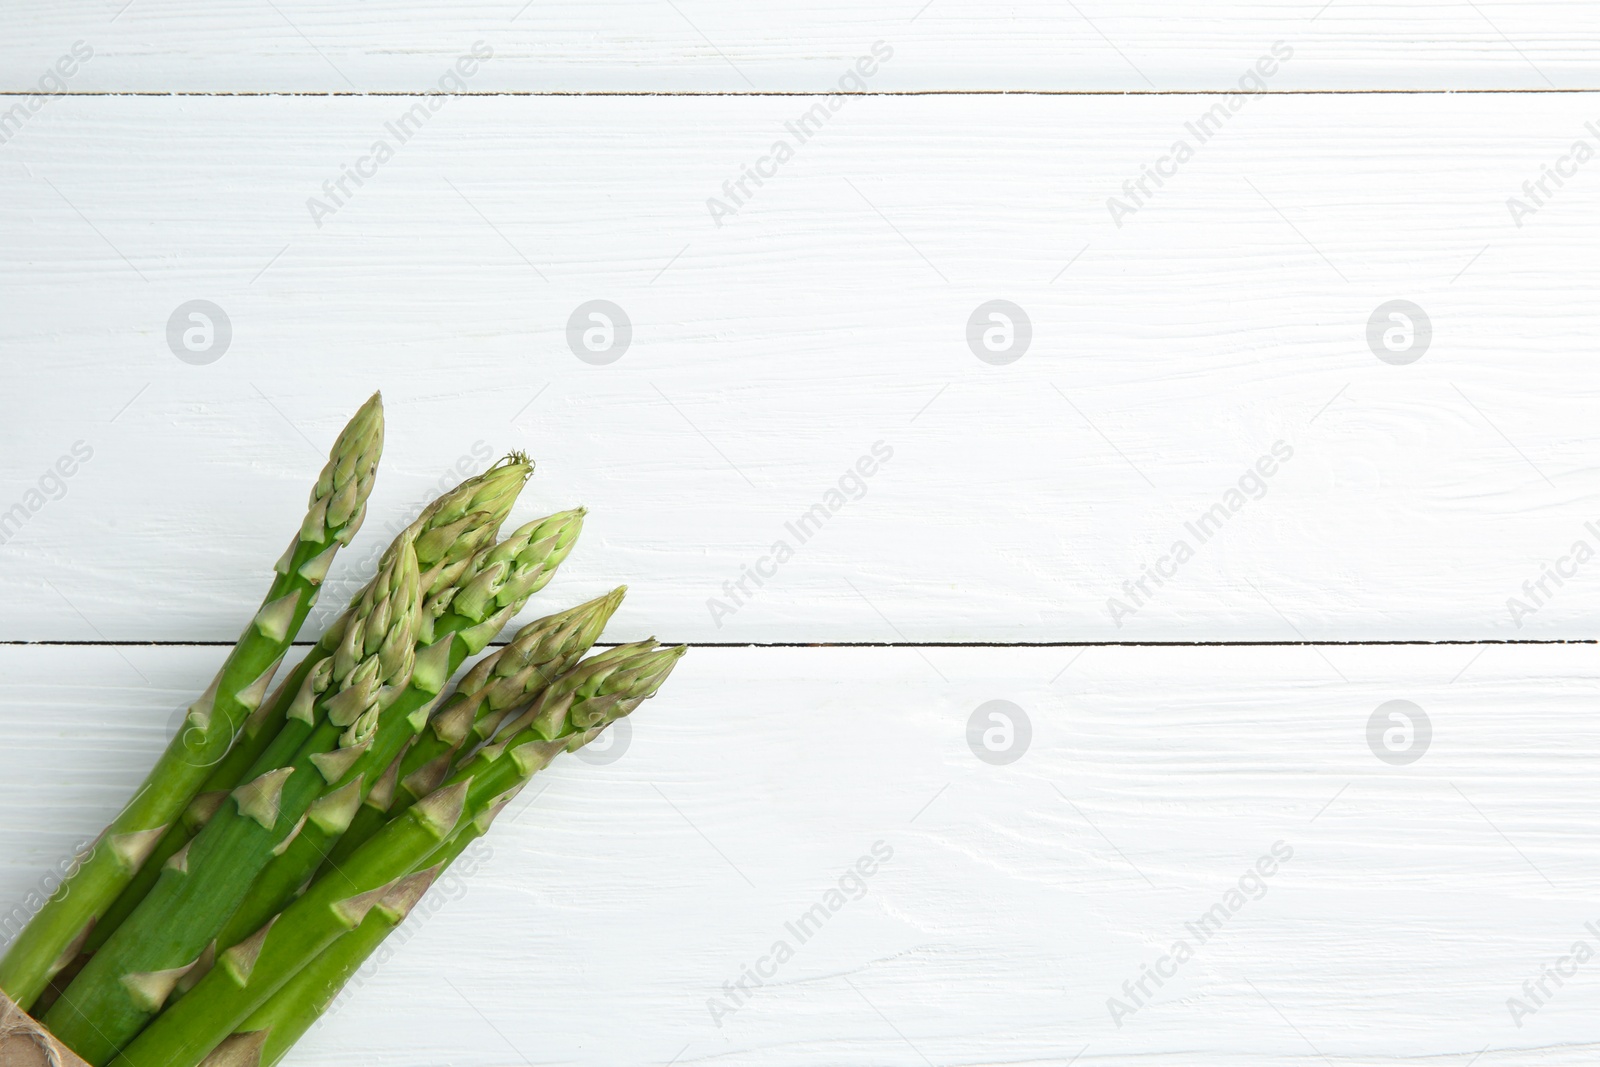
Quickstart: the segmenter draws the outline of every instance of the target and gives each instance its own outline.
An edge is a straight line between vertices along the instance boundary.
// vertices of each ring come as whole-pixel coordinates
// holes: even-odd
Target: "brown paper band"
[[[41,1025],[16,1006],[9,998],[0,992],[0,1067],[87,1067],[84,1061],[62,1045]]]

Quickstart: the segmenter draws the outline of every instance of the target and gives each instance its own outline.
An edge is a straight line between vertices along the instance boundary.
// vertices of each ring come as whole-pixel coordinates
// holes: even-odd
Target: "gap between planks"
[[[1545,639],[1442,639],[1328,640],[1102,641],[910,641],[888,642],[858,641],[788,641],[754,642],[660,641],[663,645],[683,645],[693,648],[865,648],[883,649],[906,648],[1081,648],[1142,647],[1156,648],[1235,647],[1374,647],[1397,646],[1584,645],[1600,644],[1598,638],[1549,638]],[[104,641],[41,639],[41,640],[0,640],[0,647],[135,647],[188,648],[231,647],[237,642],[224,640],[200,640]],[[312,647],[316,641],[295,641],[289,647]],[[596,642],[594,647],[615,647],[622,642]],[[485,647],[503,647],[508,642],[496,641]]]
[[[675,91],[635,90],[483,90],[447,94],[462,97],[553,97],[646,98],[657,97],[712,98],[723,97],[822,98],[838,95],[873,97],[974,96],[1098,97],[1233,96],[1235,89],[1136,90],[990,89],[922,89],[854,92],[842,94],[824,90],[724,91],[694,90]],[[105,90],[101,91],[71,91],[54,95],[65,97],[170,97],[193,98],[264,97],[310,97],[355,98],[378,97],[417,98],[436,94],[416,90],[346,91],[290,91],[286,90],[208,91]],[[1269,90],[1256,96],[1353,96],[1376,95],[1401,96],[1484,95],[1575,95],[1600,93],[1600,87],[1577,88],[1531,87],[1524,88],[1342,89],[1295,89]],[[19,98],[38,95],[32,90],[0,90],[0,98]]]

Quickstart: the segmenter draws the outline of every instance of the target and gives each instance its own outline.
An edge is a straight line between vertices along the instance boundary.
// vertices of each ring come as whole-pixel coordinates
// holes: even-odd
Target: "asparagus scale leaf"
[[[195,1067],[270,998],[339,939],[358,929],[374,907],[405,877],[429,866],[440,849],[481,819],[488,820],[534,774],[561,752],[586,744],[615,719],[627,714],[658,689],[685,649],[660,648],[650,641],[616,647],[584,661],[547,688],[532,707],[502,729],[502,737],[473,756],[442,786],[392,820],[342,864],[338,876],[322,878],[246,941],[218,955],[216,965],[181,999],[172,1004],[121,1051],[114,1067]]]
[[[318,794],[319,761],[360,749],[384,705],[405,689],[412,674],[421,609],[417,560],[408,537],[363,597],[336,652],[312,671],[303,690],[307,714],[318,722],[306,749],[289,765],[272,768],[240,785],[195,838],[167,862],[149,895],[90,960],[44,1017],[48,1028],[90,1064],[104,1064],[162,1008],[182,978],[206,960],[210,942],[248,889],[250,882],[273,852],[298,832],[306,805]],[[323,752],[308,751],[314,743],[326,740]]]
[[[374,394],[341,432],[311,493],[308,511],[294,540],[275,566],[275,577],[264,600],[203,696],[191,706],[178,732],[135,795],[103,833],[96,847],[32,920],[0,962],[0,988],[23,1008],[30,1007],[54,974],[73,961],[100,916],[145,863],[161,839],[197,793],[213,765],[225,757],[245,719],[260,706],[282,656],[306,618],[336,552],[352,538],[362,523],[382,448],[384,423],[381,396]]]

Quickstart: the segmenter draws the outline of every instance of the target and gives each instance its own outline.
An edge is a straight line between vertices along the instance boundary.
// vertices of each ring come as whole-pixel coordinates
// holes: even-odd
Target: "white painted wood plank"
[[[993,1064],[1132,1063],[1257,1064],[1439,1062],[1493,1064],[1593,1062],[1600,991],[1592,960],[1517,1028],[1506,1002],[1580,940],[1595,948],[1596,746],[1594,650],[1590,647],[1431,647],[1399,648],[692,650],[663,694],[636,714],[630,747],[610,766],[558,763],[493,830],[489,857],[296,1055],[295,1064],[492,1065],[519,1063]],[[153,759],[173,715],[213,670],[215,649],[0,649],[0,901],[17,901],[76,840],[95,834]],[[1117,1028],[1106,1001],[1152,966],[1278,842],[1293,852],[1162,987]],[[969,716],[989,700],[1014,701],[1031,721],[1031,743],[1009,766],[981,763],[965,742]],[[1367,745],[1368,718],[1389,700],[1412,700],[1431,722],[1431,742],[1410,765],[1381,762]],[[787,928],[879,840],[894,854],[804,945]],[[717,1027],[706,1004],[784,939],[796,954]]]
[[[68,80],[69,91],[423,91],[433,89],[461,53],[482,40],[495,59],[468,81],[472,91],[826,91],[878,40],[893,48],[895,58],[869,80],[877,90],[995,89],[1128,91],[1232,88],[1276,40],[1290,44],[1296,59],[1271,80],[1274,88],[1593,88],[1593,55],[1600,36],[1600,12],[1581,1],[1355,4],[1345,2],[1066,4],[1032,0],[999,6],[968,0],[918,0],[865,6],[836,0],[777,6],[698,1],[539,4],[510,0],[442,5],[413,0],[359,3],[299,0],[221,11],[192,0],[75,0],[45,5],[9,5],[0,15],[4,89],[30,91],[76,40],[93,49],[93,58]]]
[[[633,590],[618,625],[697,640],[1137,640],[1592,636],[1591,570],[1570,547],[1600,545],[1593,529],[1597,232],[1595,165],[1579,170],[1518,228],[1505,201],[1591,132],[1584,97],[1283,97],[1251,101],[1204,145],[1185,129],[1205,103],[1191,98],[873,98],[848,103],[719,228],[705,205],[799,115],[794,99],[453,99],[318,228],[306,205],[405,110],[397,99],[56,99],[0,157],[7,193],[0,275],[7,297],[0,506],[43,504],[0,551],[1,638],[224,639],[238,630],[297,519],[321,449],[370,389],[385,389],[392,431],[368,530],[337,572],[345,587],[456,461],[525,446],[541,461],[522,516],[583,503],[593,508],[587,536],[550,595],[569,601],[626,580]],[[207,367],[180,362],[165,339],[169,315],[191,299],[216,301],[232,320],[232,347]],[[1394,298],[1418,302],[1432,320],[1431,348],[1407,367],[1381,362],[1366,345],[1368,317]],[[568,349],[568,316],[596,297],[625,307],[635,338],[619,362],[591,366]],[[1009,366],[980,362],[965,339],[969,314],[996,297],[1027,309],[1033,345]],[[1180,137],[1196,141],[1196,154],[1118,228],[1106,203]],[[893,456],[804,543],[790,529],[878,446]],[[95,451],[56,501],[27,495],[76,441]],[[782,540],[795,552],[759,590],[724,591]],[[1188,528],[1214,507],[1229,518],[1204,541]],[[1294,450],[1262,484],[1250,472],[1275,450]]]

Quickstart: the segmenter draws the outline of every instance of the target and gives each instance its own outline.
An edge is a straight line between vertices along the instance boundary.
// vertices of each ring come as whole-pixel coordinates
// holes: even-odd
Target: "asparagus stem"
[[[96,952],[134,911],[158,881],[162,870],[168,861],[184,848],[226,798],[226,792],[218,794],[202,790],[185,810],[182,816],[169,827],[148,859],[98,920],[81,950],[85,955]]]
[[[207,948],[273,850],[296,832],[305,808],[319,792],[316,752],[304,752],[291,765],[275,768],[240,786],[188,846],[169,860],[152,892],[94,956],[47,1014],[44,1022],[57,1037],[91,1064],[104,1064],[159,1011],[185,973],[203,960]],[[405,688],[411,677],[421,610],[417,562],[409,537],[364,596],[336,653],[312,671],[302,692],[310,716],[317,720],[312,742],[340,743],[347,752],[360,744],[384,705]]]
[[[259,706],[281,657],[308,615],[335,552],[352,538],[361,525],[382,447],[383,423],[381,396],[374,394],[341,433],[312,492],[308,511],[297,537],[277,564],[275,577],[261,607],[235,645],[209,689],[189,710],[188,716],[136,795],[104,831],[99,844],[23,931],[0,963],[0,988],[23,1008],[30,1007],[53,975],[72,961],[98,918],[135,875],[167,829],[191,801],[215,763],[223,759],[247,716]]]
[[[296,973],[203,1060],[202,1067],[270,1067],[278,1062],[330,1007],[348,982],[409,914],[430,884],[487,828],[489,820],[477,819],[427,858],[428,870],[404,878],[378,902],[355,930],[338,938],[307,966]]]
[[[369,588],[363,588],[259,710],[250,715],[228,755],[216,764],[179,820],[174,821],[144,865],[97,922],[82,950],[91,953],[98,950],[156,885],[165,862],[181,850],[253,768],[259,773],[272,768],[273,760],[257,768],[269,745],[276,741],[297,696],[316,665],[333,656],[352,617]],[[492,542],[532,469],[525,457],[514,453],[483,473],[471,477],[430,503],[386,550],[380,566],[396,553],[402,538],[411,536],[428,597],[447,598],[468,562]],[[277,749],[278,762],[291,758],[305,737],[286,739]]]
[[[458,786],[431,805],[419,804],[390,824],[344,866],[344,878],[320,880],[252,938],[220,954],[218,962],[193,990],[168,1008],[123,1050],[115,1063],[148,1067],[193,1067],[242,1022],[250,1012],[340,936],[356,928],[378,901],[446,838],[461,815],[466,790]]]
[[[516,789],[561,751],[581,746],[656,691],[685,650],[681,647],[661,649],[652,641],[620,646],[586,660],[547,687],[531,709],[505,728],[507,739],[485,747],[452,776],[452,780],[392,820],[341,865],[340,877],[322,878],[247,941],[219,955],[218,962],[187,995],[169,1007],[123,1050],[114,1067],[195,1067],[295,975],[341,937],[358,928],[374,906],[404,877],[426,864],[438,848],[478,819],[490,819]]]
[[[225,948],[245,939],[290,900],[328,857],[328,851],[347,828],[370,787],[426,723],[428,711],[437,703],[444,681],[497,634],[504,621],[515,615],[533,592],[547,584],[571,550],[581,529],[583,514],[581,508],[527,524],[485,554],[479,565],[468,569],[470,575],[435,625],[435,649],[445,640],[445,664],[433,677],[413,682],[404,694],[384,712],[370,747],[327,786],[327,792],[308,809],[309,819],[291,843],[265,867],[219,936],[218,945]],[[559,660],[551,674],[575,663],[593,640],[592,636],[582,649],[551,648],[550,655]],[[495,579],[492,589],[484,578]],[[430,654],[419,648],[419,658]]]

